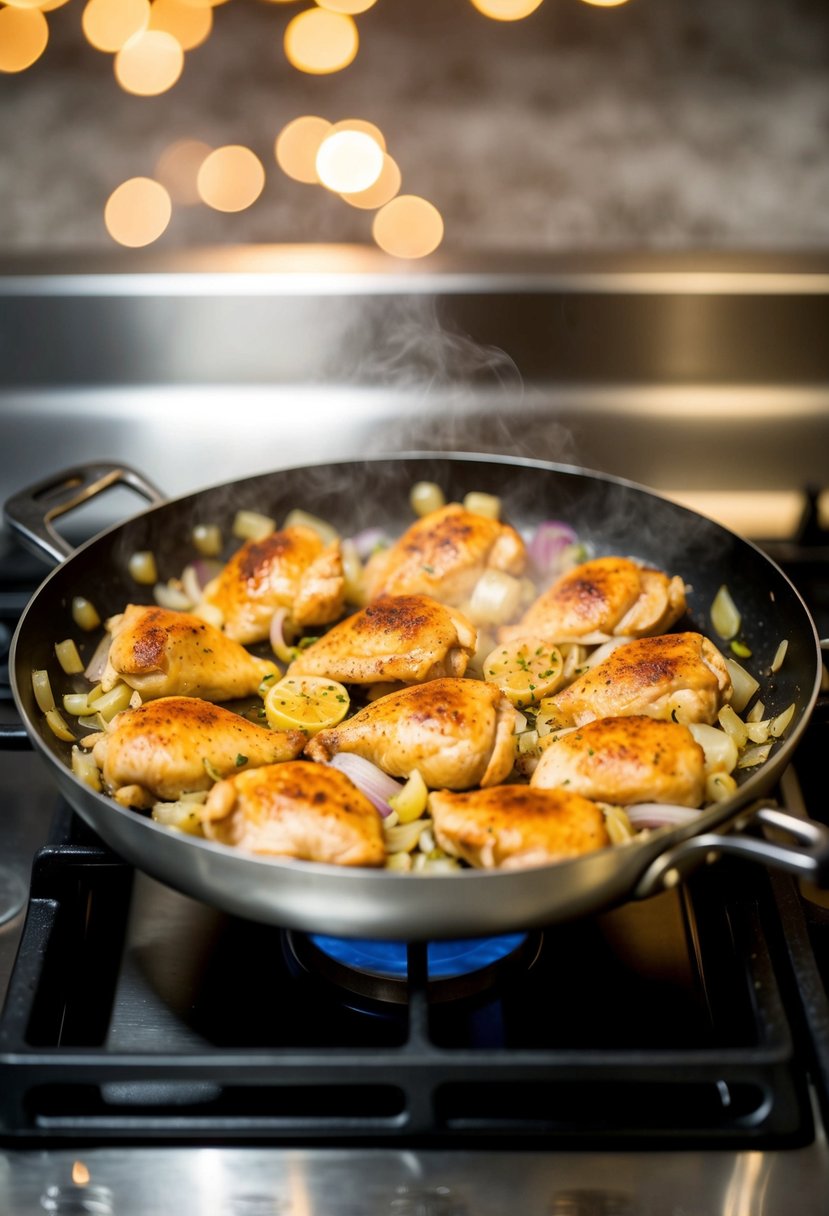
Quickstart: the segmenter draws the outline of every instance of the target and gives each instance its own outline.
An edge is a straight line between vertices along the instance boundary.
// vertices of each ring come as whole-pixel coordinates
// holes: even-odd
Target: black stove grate
[[[439,1143],[489,1143],[495,1146],[764,1146],[807,1143],[812,1135],[805,1067],[787,1018],[776,963],[767,945],[762,908],[768,897],[766,877],[751,867],[721,864],[655,901],[549,930],[532,967],[497,990],[454,1002],[430,1003],[425,975],[425,945],[410,945],[407,1005],[359,1000],[293,965],[280,931],[224,918],[209,972],[194,986],[186,1015],[195,1044],[171,1051],[161,1036],[151,1050],[114,1050],[106,1044],[130,902],[131,871],[72,821],[69,838],[46,846],[37,859],[23,944],[0,1029],[0,1137],[15,1143],[91,1140],[105,1142]],[[684,941],[684,957],[677,959],[677,938]]]

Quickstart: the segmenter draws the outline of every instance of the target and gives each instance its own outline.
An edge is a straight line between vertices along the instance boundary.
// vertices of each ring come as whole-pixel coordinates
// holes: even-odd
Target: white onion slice
[[[285,628],[289,610],[283,607],[277,609],[272,617],[269,632],[269,639],[272,650],[278,659],[284,663],[291,663],[295,657],[295,653],[285,637]]]
[[[336,753],[328,763],[348,777],[352,782],[372,803],[383,817],[391,813],[389,799],[399,794],[403,788],[401,784],[371,762],[355,753]]]
[[[93,684],[97,684],[100,680],[106,667],[109,651],[112,641],[111,635],[107,633],[100,640],[84,672],[85,677]]]
[[[648,827],[679,826],[695,821],[702,814],[701,810],[671,804],[644,803],[625,807],[628,819],[636,830]]]

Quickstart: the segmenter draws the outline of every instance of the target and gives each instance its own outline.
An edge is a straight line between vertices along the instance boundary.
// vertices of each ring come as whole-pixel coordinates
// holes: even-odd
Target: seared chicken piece
[[[495,785],[506,777],[513,767],[516,711],[496,687],[478,680],[445,678],[395,691],[373,702],[339,726],[318,732],[304,750],[313,760],[328,761],[338,752],[351,752],[368,759],[392,776],[404,777],[417,767],[429,788],[465,789],[478,785]]]
[[[713,723],[721,707],[732,695],[731,681],[723,657],[713,644],[701,634],[688,632],[634,640],[617,648],[602,662],[590,669],[551,699],[563,724],[582,725],[597,718],[645,714],[651,717],[686,722]]]
[[[497,520],[467,511],[455,502],[430,513],[415,522],[389,549],[376,553],[366,565],[365,583],[369,600],[387,593],[392,595],[419,593],[432,596],[444,603],[457,606],[469,597],[480,577],[489,568],[515,575],[523,573],[526,562],[526,550],[522,539],[513,528]]]
[[[391,681],[418,683],[445,676],[463,676],[478,641],[476,630],[462,614],[425,595],[383,596],[335,626],[299,655],[288,670],[290,675],[317,675],[348,683],[363,684]]]
[[[175,800],[184,793],[210,789],[217,773],[221,778],[245,768],[291,760],[301,752],[306,739],[302,731],[275,731],[256,725],[227,709],[193,697],[172,697],[158,699],[116,715],[109,730],[83,741],[92,744],[92,754],[102,772],[105,785],[118,796],[118,791],[125,787],[130,791],[117,800],[146,806],[146,795],[165,800]]]
[[[230,700],[255,694],[263,678],[276,670],[274,663],[253,657],[241,644],[228,638],[218,629],[196,616],[155,606],[128,605],[124,612],[106,623],[113,639],[101,681],[104,692],[122,680],[140,693],[143,699],[183,695],[214,701]]]
[[[332,767],[297,761],[251,769],[215,784],[204,806],[198,809],[205,835],[210,839],[257,853],[349,866],[382,866],[386,858],[381,816],[373,805],[345,775]]]
[[[568,642],[596,644],[621,636],[640,637],[663,633],[680,618],[686,607],[684,582],[678,577],[670,578],[662,572],[621,557],[603,557],[583,563],[567,572],[547,589],[529,608],[519,624],[502,628],[498,637],[503,641],[529,634],[543,638],[551,643]]]
[[[244,645],[267,639],[272,618],[276,609],[285,608],[294,625],[301,627],[326,624],[338,618],[343,610],[344,584],[339,541],[327,546],[313,529],[300,525],[275,532],[260,541],[248,541],[231,557],[223,569],[205,588],[204,600],[221,610],[226,635]]]
[[[480,868],[517,868],[544,865],[605,847],[610,843],[602,811],[594,803],[575,793],[517,785],[501,785],[494,788],[463,793],[435,792],[429,798],[435,840],[444,851]]]
[[[644,716],[599,718],[556,739],[543,752],[531,780],[531,786],[539,788],[563,788],[596,801],[625,805],[643,802],[660,802],[698,808],[704,797],[705,769],[704,752],[685,725]]]

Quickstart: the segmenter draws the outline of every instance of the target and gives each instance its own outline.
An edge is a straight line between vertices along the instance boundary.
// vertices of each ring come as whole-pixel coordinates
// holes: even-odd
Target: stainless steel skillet
[[[631,898],[655,894],[716,853],[739,853],[822,882],[829,877],[829,832],[819,824],[785,815],[762,802],[788,764],[820,689],[821,655],[815,627],[800,597],[780,569],[756,547],[713,522],[629,482],[565,466],[492,456],[415,454],[283,470],[209,488],[166,503],[140,475],[119,465],[92,465],[68,471],[12,497],[6,504],[6,519],[28,546],[61,563],[37,590],[18,624],[10,656],[12,686],[22,721],[68,802],[110,847],[135,866],[184,893],[243,917],[290,928],[348,936],[414,940],[498,933],[579,917]],[[708,610],[719,586],[726,582],[743,614],[743,636],[753,654],[747,665],[759,678],[769,715],[796,703],[794,721],[763,767],[743,771],[737,793],[686,827],[657,830],[633,842],[555,865],[522,871],[417,875],[259,858],[171,831],[91,790],[70,772],[69,747],[51,733],[33,699],[31,671],[48,668],[56,690],[63,680],[52,649],[56,641],[74,634],[69,607],[76,594],[92,599],[103,617],[121,610],[127,602],[150,598],[127,573],[128,557],[137,550],[153,550],[163,579],[178,573],[193,556],[190,533],[196,523],[219,523],[229,536],[231,518],[240,507],[261,511],[279,520],[297,506],[330,520],[344,536],[378,523],[396,534],[411,522],[408,493],[417,480],[437,481],[450,501],[476,489],[501,496],[505,516],[522,530],[550,517],[568,520],[594,552],[632,554],[684,578],[690,586],[689,615],[679,626],[709,632]],[[55,517],[118,482],[127,482],[156,504],[69,553],[51,524]],[[786,843],[773,842],[741,830],[749,820],[781,831]],[[771,676],[769,666],[782,639],[789,640],[785,663]]]

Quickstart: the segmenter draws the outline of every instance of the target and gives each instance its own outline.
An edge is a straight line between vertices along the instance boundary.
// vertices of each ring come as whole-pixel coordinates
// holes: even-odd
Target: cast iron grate
[[[47,846],[37,858],[23,942],[0,1027],[0,1137],[10,1142],[196,1142],[482,1144],[494,1146],[764,1146],[807,1143],[812,1134],[805,1073],[785,1012],[774,962],[766,946],[760,904],[768,896],[762,871],[724,864],[709,868],[682,893],[671,893],[688,939],[682,982],[627,972],[606,932],[597,946],[601,917],[548,930],[539,957],[523,977],[513,975],[505,991],[459,1002],[429,1003],[424,944],[409,945],[408,1004],[391,1008],[342,999],[314,975],[295,973],[277,930],[227,918],[212,970],[192,999],[191,1020],[200,1040],[192,1049],[112,1050],[105,1045],[130,901],[131,870],[90,838]],[[615,968],[610,984],[590,971]]]

